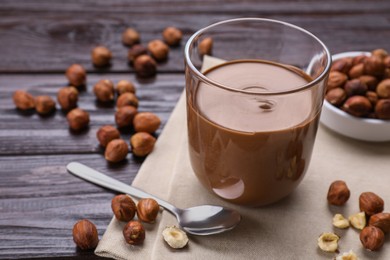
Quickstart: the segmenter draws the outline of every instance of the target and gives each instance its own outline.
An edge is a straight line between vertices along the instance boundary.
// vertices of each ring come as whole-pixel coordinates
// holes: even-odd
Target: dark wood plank
[[[93,84],[104,77],[116,82],[122,79],[132,80],[136,85],[139,102],[139,111],[148,111],[156,113],[162,119],[162,124],[156,135],[158,135],[168,119],[171,112],[184,88],[184,76],[180,74],[158,75],[155,79],[139,81],[132,75],[124,74],[116,74],[114,75],[92,75],[88,77],[88,85],[86,91],[80,92],[79,107],[89,112],[91,120],[89,129],[79,134],[75,134],[69,131],[65,113],[61,111],[57,103],[57,112],[47,117],[42,117],[35,113],[26,116],[15,108],[12,99],[13,92],[18,89],[23,89],[34,95],[48,95],[55,98],[59,88],[67,84],[63,75],[9,76],[0,76],[0,155],[28,154],[79,153],[100,153],[102,150],[96,139],[96,131],[100,126],[108,124],[115,125],[114,115],[116,106],[103,107],[97,103],[92,92]],[[131,132],[123,132],[122,138],[129,139]]]

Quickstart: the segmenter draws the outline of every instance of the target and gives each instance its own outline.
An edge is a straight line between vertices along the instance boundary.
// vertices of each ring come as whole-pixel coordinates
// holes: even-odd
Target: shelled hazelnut
[[[90,119],[89,117],[89,113],[79,108],[74,108],[76,109],[72,109],[67,115],[67,117],[68,123],[70,128],[75,131],[79,131],[88,127]]]
[[[347,81],[348,80],[348,76],[345,74],[338,71],[331,71],[329,74],[329,76],[327,86],[328,91],[335,88],[341,88]]]
[[[350,196],[350,191],[348,187],[345,182],[341,180],[337,180],[337,181],[332,182],[329,188],[327,196],[327,199],[329,203],[330,204],[338,206],[344,205],[348,200]]]
[[[175,46],[179,45],[182,39],[182,35],[183,36],[181,31],[175,27],[169,27],[165,28],[162,34],[164,41],[170,46]]]
[[[110,80],[106,79],[101,79],[103,80],[99,80],[94,86],[93,91],[98,101],[103,102],[110,102],[114,100],[115,91],[114,90],[114,86],[112,82]]]
[[[384,233],[389,233],[390,231],[390,213],[386,213],[380,212],[382,213],[378,213],[371,216],[369,220],[369,224],[370,226],[374,226],[381,229]]]
[[[342,107],[344,111],[348,112],[350,114],[358,117],[362,117],[367,116],[370,112],[372,108],[372,106],[370,102],[367,97],[361,96],[352,96],[346,100]]]
[[[359,79],[362,83],[366,84],[369,90],[374,91],[375,91],[376,87],[378,83],[378,79],[373,76],[367,75],[363,75],[359,77]]]
[[[137,97],[132,93],[126,92],[128,93],[124,93],[118,97],[116,105],[119,108],[123,106],[132,106],[136,108],[138,107],[138,102],[139,102]]]
[[[342,105],[346,99],[347,97],[345,90],[341,88],[333,88],[327,92],[325,98],[328,102],[337,107]]]
[[[383,49],[376,49],[374,50],[370,53],[374,56],[377,56],[381,58],[382,59],[384,59],[389,55],[387,51]]]
[[[128,54],[128,61],[130,64],[134,64],[135,59],[140,56],[146,54],[147,54],[148,51],[147,48],[140,44],[136,44],[129,49]]]
[[[380,98],[390,98],[390,79],[384,79],[383,81],[379,82],[378,86],[377,84],[376,92]]]
[[[55,102],[51,97],[46,95],[41,95],[43,96],[37,96],[35,99],[35,107],[37,112],[42,115],[46,115],[54,111],[55,109]]]
[[[115,89],[118,95],[120,95],[124,93],[131,93],[135,94],[136,93],[136,89],[134,85],[131,81],[124,80],[120,80],[117,84]]]
[[[198,51],[200,55],[200,56],[207,55],[211,55],[212,53],[213,43],[213,39],[210,37],[206,37],[208,38],[204,38],[199,44],[198,47]]]
[[[120,221],[129,221],[133,219],[136,213],[137,209],[135,202],[134,202],[130,196],[123,194],[122,194],[115,196],[112,200],[111,207],[114,214],[116,218]]]
[[[144,54],[137,57],[134,62],[134,69],[137,75],[138,76],[144,78],[151,77],[155,76],[155,75],[157,71],[157,65],[153,58],[148,55]]]
[[[57,100],[63,110],[67,111],[77,107],[78,96],[78,92],[76,88],[72,86],[68,86],[70,87],[64,87],[60,89],[57,95]]]
[[[66,76],[70,84],[71,85],[77,87],[84,85],[85,85],[86,81],[86,75],[87,75],[86,71],[83,66],[82,66],[79,64],[74,64],[70,66],[69,66],[66,71]]]
[[[137,113],[137,109],[133,106],[121,106],[123,107],[119,107],[115,114],[115,121],[118,128],[129,127],[131,127],[133,124],[134,117],[135,117]]]
[[[143,132],[139,132],[135,134],[130,138],[130,143],[132,148],[132,152],[134,155],[142,157],[147,155],[152,152],[153,149],[156,141],[156,138],[149,134],[150,133]]]
[[[158,40],[153,40],[148,43],[147,48],[148,50],[151,54],[154,59],[158,61],[163,61],[167,59],[169,54],[169,48],[167,44],[166,45],[163,41],[156,39]]]
[[[131,245],[137,245],[142,244],[145,239],[145,230],[141,222],[132,220],[128,222],[125,226],[123,230],[123,235],[126,242]]]
[[[374,226],[366,226],[360,233],[360,239],[363,246],[365,248],[371,251],[376,251],[378,250],[383,246],[384,242],[384,234],[382,230]]]
[[[360,63],[355,65],[349,70],[348,75],[349,77],[353,79],[353,78],[357,78],[363,75],[364,75],[364,64]]]
[[[159,117],[153,113],[149,112],[142,112],[135,115],[133,122],[134,128],[136,132],[146,132],[151,134],[155,132],[159,127],[161,123],[161,121]]]
[[[107,144],[105,152],[105,159],[110,162],[114,163],[119,162],[125,159],[128,153],[128,146],[126,142],[124,140],[120,139],[114,139]]]
[[[362,82],[358,79],[354,79],[347,81],[344,86],[344,89],[347,95],[348,96],[363,95],[367,92],[368,88],[366,84]]]
[[[352,68],[353,64],[353,59],[351,58],[344,58],[334,61],[331,67],[331,71],[336,71],[341,72],[345,74],[348,74],[349,70]]]
[[[140,42],[140,35],[138,31],[137,31],[133,28],[127,28],[122,34],[122,43],[127,46],[132,46]]]
[[[85,250],[95,249],[99,241],[98,234],[96,227],[92,222],[86,219],[85,219],[78,221],[73,227],[72,234],[73,232],[73,239],[75,243],[79,248]]]
[[[359,197],[359,207],[361,211],[363,211],[369,216],[382,212],[384,209],[384,203],[383,199],[376,194],[372,192],[363,192]]]
[[[25,91],[19,90],[18,90],[14,92],[13,97],[13,101],[16,107],[21,110],[27,110],[34,109],[35,107],[35,100],[33,96]]]
[[[376,103],[375,110],[376,115],[379,119],[383,119],[386,120],[390,119],[390,99],[381,99]]]
[[[137,204],[137,215],[139,220],[143,222],[152,223],[156,220],[158,213],[160,209],[159,205],[156,200],[155,200],[151,198],[147,198],[145,199],[141,199]]]
[[[120,137],[120,132],[114,127],[110,125],[107,125],[100,127],[97,132],[96,135],[99,142],[102,147],[106,147],[109,142],[115,139],[119,139]]]
[[[104,67],[110,65],[111,57],[112,59],[112,54],[110,50],[107,47],[103,46],[98,46],[94,48],[91,53],[91,57],[93,65],[97,67]]]
[[[372,55],[364,60],[364,74],[380,77],[384,74],[385,68],[386,68],[382,58],[374,55]]]

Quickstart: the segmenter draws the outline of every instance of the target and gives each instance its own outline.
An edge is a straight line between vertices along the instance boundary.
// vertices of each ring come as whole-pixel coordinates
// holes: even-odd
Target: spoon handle
[[[70,162],[66,167],[68,171],[74,175],[90,182],[98,185],[121,193],[125,193],[133,196],[137,198],[152,198],[156,200],[158,204],[173,214],[177,216],[178,209],[169,203],[165,201],[143,191],[134,187],[112,178],[89,167],[83,164],[76,162]]]

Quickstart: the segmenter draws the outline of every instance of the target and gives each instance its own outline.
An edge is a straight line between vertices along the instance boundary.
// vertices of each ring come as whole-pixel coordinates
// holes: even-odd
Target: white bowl
[[[324,102],[321,114],[320,122],[327,127],[332,130],[342,135],[356,139],[361,140],[367,141],[378,142],[390,141],[390,120],[371,119],[355,117],[330,104],[328,101],[324,100]],[[342,58],[349,57],[353,57],[358,56],[363,54],[370,55],[370,53],[364,52],[347,52],[338,54],[332,56],[332,60],[335,61]]]

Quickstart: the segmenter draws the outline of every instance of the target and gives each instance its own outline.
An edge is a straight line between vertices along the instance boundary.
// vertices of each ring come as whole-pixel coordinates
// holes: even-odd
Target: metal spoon
[[[240,214],[235,210],[218,206],[208,205],[204,205],[183,209],[177,208],[169,203],[143,191],[114,179],[78,162],[72,162],[67,165],[67,170],[71,173],[83,179],[96,184],[115,191],[128,194],[138,198],[154,198],[159,204],[161,206],[174,215],[175,215],[181,228],[187,232],[194,235],[209,235],[221,233],[232,229],[240,222],[241,218]]]

